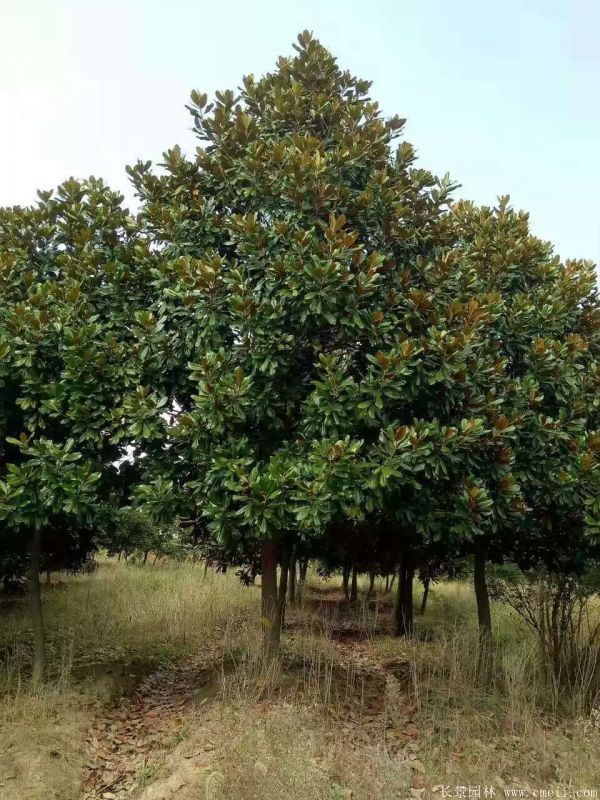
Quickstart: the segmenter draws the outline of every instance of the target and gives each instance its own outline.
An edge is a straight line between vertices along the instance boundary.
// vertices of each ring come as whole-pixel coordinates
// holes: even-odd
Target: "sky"
[[[35,202],[36,190],[50,188],[69,177],[101,176],[133,202],[124,166],[139,159],[160,161],[161,152],[177,143],[190,155],[196,147],[185,105],[192,89],[209,92],[238,86],[242,75],[270,71],[279,55],[289,54],[298,32],[309,28],[353,74],[373,81],[371,96],[379,101],[385,115],[399,114],[408,119],[406,136],[417,148],[422,166],[439,174],[449,173],[461,186],[456,195],[493,205],[498,195],[510,194],[514,206],[529,211],[534,233],[553,242],[561,257],[600,260],[600,0],[350,0],[229,0],[223,2],[187,0],[0,0],[0,206]]]

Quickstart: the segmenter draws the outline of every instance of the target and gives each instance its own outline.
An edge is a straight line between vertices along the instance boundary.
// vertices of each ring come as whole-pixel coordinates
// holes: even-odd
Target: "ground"
[[[600,769],[596,755],[600,741],[593,714],[573,707],[552,708],[540,687],[533,644],[515,617],[502,607],[495,607],[497,653],[495,685],[482,688],[476,669],[476,635],[473,594],[468,583],[448,582],[436,584],[412,642],[390,636],[392,597],[380,586],[374,601],[350,607],[343,601],[337,576],[326,582],[312,576],[301,602],[287,611],[281,663],[267,667],[260,651],[259,588],[242,586],[234,575],[217,575],[197,564],[169,562],[144,567],[103,559],[94,574],[73,577],[55,576],[44,597],[51,666],[48,686],[33,694],[26,676],[30,639],[26,611],[18,600],[0,610],[1,685],[0,738],[0,797],[9,800],[94,800],[101,798],[269,800],[379,800],[472,795],[492,790],[498,798],[513,789],[535,790],[568,786],[575,790],[600,789]]]

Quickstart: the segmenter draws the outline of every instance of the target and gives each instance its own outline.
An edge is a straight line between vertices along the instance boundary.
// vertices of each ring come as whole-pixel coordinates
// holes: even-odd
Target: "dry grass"
[[[340,800],[351,797],[367,800],[392,800],[409,793],[411,771],[408,763],[400,758],[390,757],[382,743],[353,742],[340,737],[339,727],[316,710],[299,705],[284,702],[249,717],[239,710],[228,710],[222,728],[223,734],[217,745],[220,756],[203,780],[206,797],[222,800],[268,800],[293,798],[303,800]]]
[[[96,573],[67,578],[44,595],[44,610],[47,627],[50,683],[34,694],[28,686],[28,666],[31,646],[27,609],[19,605],[0,617],[0,695],[0,797],[15,800],[77,799],[85,755],[84,739],[86,731],[100,704],[130,687],[157,662],[193,654],[216,637],[223,628],[256,624],[258,593],[242,587],[234,575],[203,574],[202,567],[190,564],[171,563],[142,568],[104,559]]]
[[[473,595],[464,583],[441,583],[432,587],[428,611],[417,619],[416,638],[407,643],[386,634],[392,596],[381,594],[372,606],[361,603],[350,613],[343,607],[338,578],[325,583],[312,575],[302,607],[289,612],[281,665],[267,667],[261,654],[257,588],[244,588],[233,575],[216,575],[192,564],[164,564],[140,569],[105,560],[93,575],[70,578],[45,596],[52,680],[42,692],[33,695],[27,687],[28,616],[17,608],[0,618],[0,645],[5,655],[0,677],[3,697],[0,713],[0,797],[10,800],[76,799],[85,755],[84,734],[101,703],[134,683],[152,664],[188,657],[220,641],[220,689],[209,766],[186,777],[186,787],[173,797],[245,800],[331,800],[383,798],[420,797],[434,786],[494,785],[499,793],[503,786],[598,788],[600,733],[595,718],[582,719],[575,704],[558,718],[548,711],[534,645],[528,633],[509,610],[496,606],[496,681],[490,689],[481,686],[476,666],[477,631]],[[204,737],[198,717],[189,720],[191,751]]]
[[[191,563],[166,562],[155,567],[126,566],[113,560],[103,559],[98,570],[90,574],[65,578],[43,597],[48,643],[50,677],[65,684],[73,676],[94,675],[103,667],[128,661],[150,663],[192,652],[232,620],[255,620],[258,606],[258,591],[244,588],[234,575],[220,575],[210,571],[205,575],[202,567]],[[0,619],[0,647],[5,653],[0,685],[4,690],[17,688],[25,682],[30,648],[27,608],[20,605]]]
[[[600,768],[596,754],[600,741],[598,730],[581,716],[579,699],[574,697],[570,708],[564,707],[559,717],[552,713],[553,702],[544,689],[535,643],[517,617],[510,609],[496,605],[493,610],[496,627],[495,652],[495,684],[491,687],[482,687],[477,668],[477,633],[474,601],[469,585],[458,583],[440,583],[434,588],[430,611],[417,623],[422,639],[404,643],[389,637],[376,640],[373,645],[379,659],[404,657],[410,665],[409,695],[419,711],[415,720],[428,741],[421,757],[427,772],[436,783],[450,786],[494,784],[497,788],[518,786],[535,788],[555,786],[600,787]]]

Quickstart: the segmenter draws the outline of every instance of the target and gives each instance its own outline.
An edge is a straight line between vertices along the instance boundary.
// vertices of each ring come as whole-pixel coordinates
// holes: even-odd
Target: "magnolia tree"
[[[515,432],[501,423],[496,389],[504,378],[490,331],[502,309],[497,296],[469,291],[467,272],[451,248],[456,236],[446,210],[452,184],[414,166],[414,149],[401,138],[403,119],[385,119],[368,94],[369,84],[341,70],[332,56],[306,32],[299,37],[296,57],[279,59],[277,69],[259,80],[247,75],[238,93],[223,91],[207,106],[207,97],[194,91],[190,108],[202,144],[191,162],[176,148],[166,153],[161,175],[144,162],[129,170],[142,203],[139,221],[150,246],[143,267],[152,274],[152,303],[138,317],[139,352],[150,380],[122,405],[123,433],[148,454],[149,481],[138,493],[159,514],[176,507],[201,514],[213,536],[233,550],[260,548],[267,648],[277,648],[290,549],[297,542],[305,551],[334,525],[348,532],[348,542],[374,535],[382,524],[391,529],[401,567],[403,604],[415,566],[411,552],[424,537],[470,537],[490,518],[505,526],[521,510],[519,491],[511,473],[512,460],[498,457]]]
[[[85,532],[86,546],[94,546],[89,533],[101,505],[118,487],[118,471],[114,465],[121,455],[121,448],[110,440],[117,419],[114,415],[136,374],[128,365],[137,340],[128,334],[129,321],[140,305],[145,282],[140,266],[131,268],[134,247],[145,248],[133,238],[134,224],[121,206],[122,198],[95,179],[80,183],[70,179],[54,192],[41,193],[37,206],[0,210],[0,494],[0,519],[4,529],[2,544],[8,551],[21,552],[25,543],[29,551],[30,577],[35,644],[34,679],[41,679],[44,669],[44,647],[38,571],[45,555],[56,549],[56,537],[61,536],[62,547],[79,548],[84,540],[77,531]]]
[[[518,486],[525,512],[510,525],[495,520],[495,500],[487,515],[495,524],[482,526],[473,539],[475,555],[475,583],[480,623],[484,635],[489,635],[491,623],[485,578],[485,563],[488,552],[494,559],[510,559],[523,565],[541,564],[556,571],[576,571],[597,554],[595,543],[600,517],[599,413],[600,403],[600,315],[595,268],[590,262],[569,261],[564,264],[553,254],[551,246],[530,234],[527,214],[514,212],[508,205],[508,198],[501,198],[497,208],[477,208],[466,202],[454,204],[451,217],[456,237],[454,250],[463,267],[464,291],[495,297],[498,312],[489,332],[502,376],[495,427],[511,433],[509,445],[498,451],[498,459],[513,466],[509,481]]]

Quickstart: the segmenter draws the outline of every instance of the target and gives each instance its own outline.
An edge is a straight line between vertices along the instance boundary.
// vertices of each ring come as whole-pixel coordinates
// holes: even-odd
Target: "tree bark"
[[[474,588],[476,597],[479,631],[479,664],[482,675],[488,682],[491,677],[491,654],[492,626],[490,605],[486,577],[486,570],[487,548],[485,542],[479,542],[475,544],[474,555]]]
[[[425,614],[427,603],[430,585],[430,578],[428,577],[423,580],[423,593],[420,611],[421,614]]]
[[[413,585],[414,569],[409,544],[404,544],[401,550],[400,555],[398,573],[398,581],[395,614],[395,635],[399,637],[410,637],[413,632]]]
[[[42,608],[40,580],[40,569],[42,534],[41,529],[36,528],[33,533],[30,548],[30,600],[34,645],[32,672],[32,680],[35,685],[43,682],[45,670],[45,635]]]
[[[300,563],[300,581],[304,582],[306,579],[309,561],[309,558],[303,558]]]
[[[290,563],[290,550],[288,546],[284,545],[281,549],[281,562],[278,593],[277,604],[277,615],[279,631],[280,633],[285,623],[285,614],[286,600],[288,589],[288,582]]]
[[[290,560],[289,573],[288,594],[288,598],[291,605],[295,605],[296,595],[296,588],[297,566],[297,560],[294,552]]]
[[[367,600],[371,599],[374,593],[374,589],[376,573],[375,569],[371,569],[369,575],[369,587],[367,593]]]
[[[143,564],[144,567],[146,565],[149,553],[149,552],[147,549],[144,553]]]
[[[277,575],[278,549],[276,542],[268,541],[262,543],[261,550],[262,573],[261,586],[261,603],[263,634],[263,650],[268,659],[273,658],[278,654],[280,643],[281,630],[284,618],[287,590],[289,563],[289,551],[283,547],[281,554],[281,567],[278,587]]]
[[[411,551],[407,546],[404,587],[404,599],[405,615],[407,626],[407,636],[412,636],[414,628],[413,588],[414,572],[414,565]]]
[[[351,568],[350,562],[345,562],[343,568],[343,581],[342,579],[343,590],[346,600],[350,599],[349,587],[349,583]]]
[[[389,574],[386,574],[385,577],[385,590],[384,590],[386,594],[389,592],[390,588],[390,581]]]
[[[303,599],[306,579],[308,566],[309,561],[308,558],[302,558],[299,562],[299,577],[297,589],[297,594],[300,604]]]
[[[357,579],[358,573],[356,564],[354,564],[352,568],[352,576],[350,594],[350,603],[356,603],[358,596],[358,590]]]

